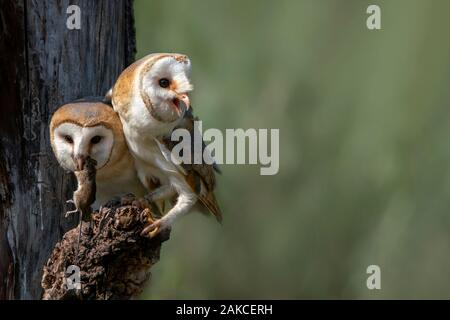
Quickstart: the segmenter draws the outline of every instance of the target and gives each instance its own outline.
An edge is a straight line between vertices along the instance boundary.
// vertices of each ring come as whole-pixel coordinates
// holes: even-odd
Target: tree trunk
[[[0,0],[0,36],[1,40],[0,55],[0,105],[2,113],[0,122],[0,299],[40,299],[42,292],[41,284],[42,268],[56,243],[66,231],[77,224],[76,217],[66,220],[63,216],[65,201],[70,198],[74,189],[73,178],[58,166],[51,150],[48,126],[51,115],[60,105],[85,96],[104,95],[124,68],[133,61],[135,51],[132,0],[64,0],[58,1]],[[66,22],[74,13],[66,10],[71,4],[80,7],[80,29],[68,29]]]

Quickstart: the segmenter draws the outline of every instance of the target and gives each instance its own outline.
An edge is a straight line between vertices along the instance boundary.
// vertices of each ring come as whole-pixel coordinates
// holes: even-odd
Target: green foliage
[[[174,229],[171,240],[163,247],[161,260],[154,269],[152,286],[142,295],[146,298],[450,298],[450,291],[445,274],[450,268],[450,147],[446,139],[450,134],[450,45],[448,41],[450,2],[445,0],[347,1],[194,0],[150,1],[136,0],[135,9],[139,58],[151,52],[177,52],[189,54],[193,62],[193,80],[196,87],[192,98],[195,111],[206,127],[227,128],[280,128],[280,173],[275,176],[260,176],[258,166],[222,166],[223,174],[219,179],[218,197],[223,208],[225,221],[222,227],[199,214],[192,214],[180,220]],[[366,27],[366,7],[373,3],[381,5],[382,31],[369,31]],[[380,265],[382,274],[382,290],[369,291],[366,287],[366,267],[372,264]]]

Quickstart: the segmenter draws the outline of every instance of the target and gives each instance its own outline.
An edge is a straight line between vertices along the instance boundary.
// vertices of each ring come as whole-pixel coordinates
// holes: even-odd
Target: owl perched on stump
[[[189,130],[193,127],[193,119],[190,107],[189,93],[194,89],[190,80],[191,62],[187,55],[166,53],[155,53],[147,56],[130,65],[119,77],[114,86],[111,93],[112,103],[122,122],[124,135],[131,153],[135,160],[136,169],[141,182],[147,187],[156,180],[160,186],[145,197],[151,202],[176,199],[173,207],[160,219],[152,223],[143,231],[153,237],[163,229],[171,226],[178,217],[187,213],[196,205],[202,209],[208,209],[220,222],[222,218],[221,211],[214,194],[215,186],[215,165],[205,164],[186,164],[178,165],[171,161],[169,154],[171,149],[170,142],[171,134],[175,128],[183,127]]]

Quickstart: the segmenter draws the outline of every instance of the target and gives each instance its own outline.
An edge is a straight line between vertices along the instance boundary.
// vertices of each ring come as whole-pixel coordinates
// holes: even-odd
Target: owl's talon
[[[141,233],[141,236],[146,236],[150,238],[150,239],[153,238],[159,234],[161,230],[161,220],[157,220],[150,224],[149,226],[145,227]]]

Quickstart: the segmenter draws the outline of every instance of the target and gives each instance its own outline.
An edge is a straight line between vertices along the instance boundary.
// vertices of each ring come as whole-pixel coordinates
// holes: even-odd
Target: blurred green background
[[[223,175],[219,177],[218,197],[224,212],[224,223],[221,227],[212,219],[195,213],[181,219],[174,227],[171,240],[163,245],[160,262],[154,267],[152,282],[141,298],[182,298],[186,299],[251,298],[450,298],[450,146],[447,140],[450,134],[450,18],[450,1],[399,0],[389,1],[286,0],[282,1],[255,0],[247,1],[229,0],[159,1],[135,0],[138,58],[152,52],[178,52],[188,54],[192,60],[195,89],[192,98],[196,113],[204,122],[204,128],[280,128],[280,172],[274,176],[259,176],[259,166],[222,165]],[[369,31],[366,27],[366,8],[371,4],[380,4],[382,15],[382,31]],[[382,290],[368,290],[366,268],[373,263],[381,267]]]

